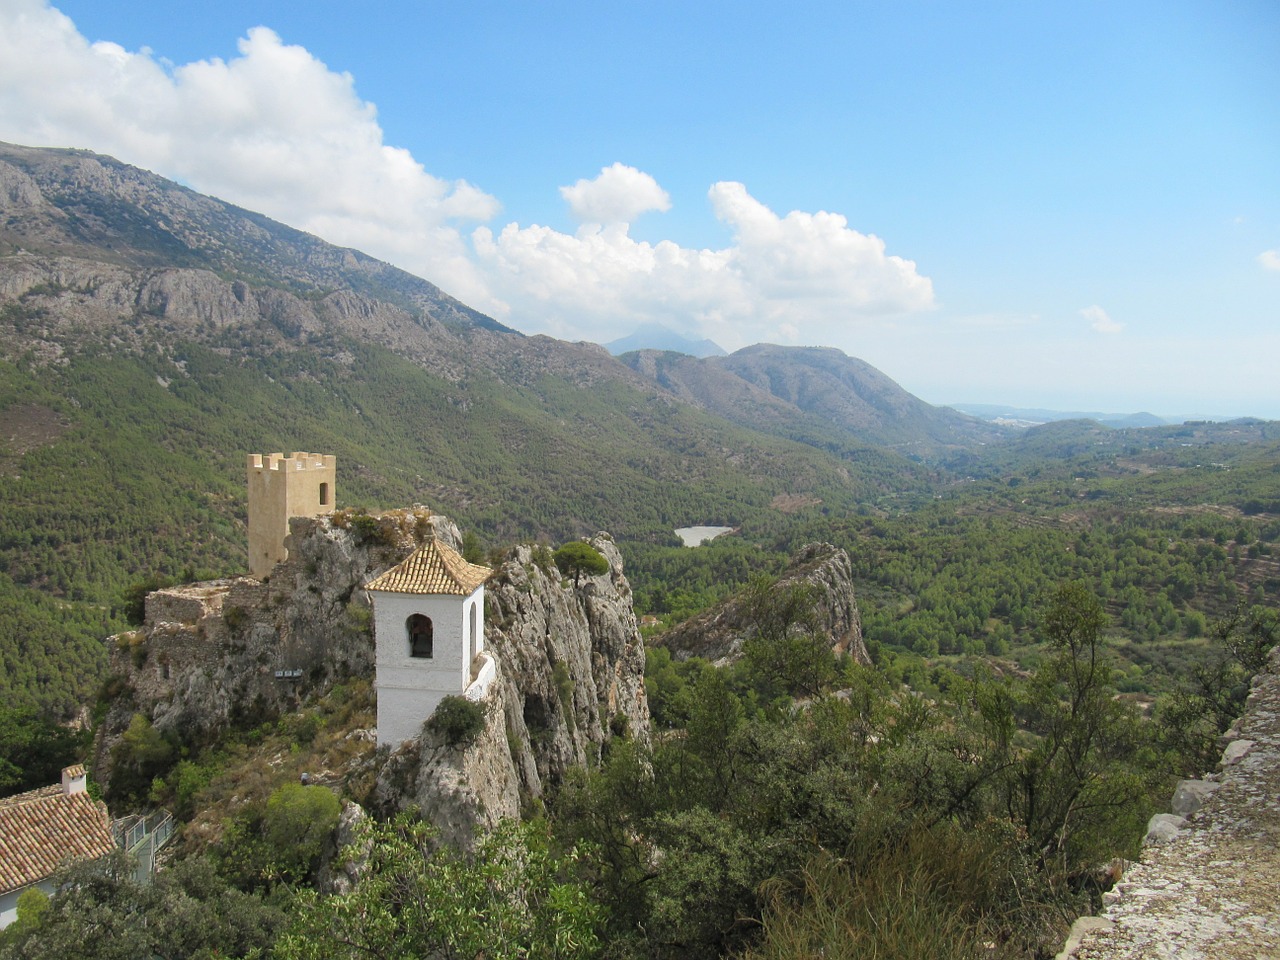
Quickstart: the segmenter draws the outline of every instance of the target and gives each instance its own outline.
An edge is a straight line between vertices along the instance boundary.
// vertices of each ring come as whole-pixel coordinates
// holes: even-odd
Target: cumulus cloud
[[[302,47],[286,44],[270,29],[255,26],[240,41],[235,59],[211,59],[170,68],[147,51],[131,52],[110,42],[88,43],[68,17],[39,0],[8,0],[0,6],[0,132],[4,139],[30,144],[87,147],[181,180],[199,190],[267,214],[341,244],[356,246],[432,277],[455,292],[483,296],[483,288],[455,222],[488,220],[500,210],[497,200],[464,181],[447,181],[430,175],[407,151],[384,144],[374,106],[358,98],[352,76],[333,71]]]
[[[131,52],[112,42],[89,43],[71,20],[42,0],[0,0],[0,139],[39,145],[84,147],[106,153],[339,243],[362,249],[431,280],[471,305],[524,328],[571,338],[611,339],[647,322],[662,322],[733,347],[757,340],[816,343],[846,342],[853,325],[876,317],[931,309],[933,286],[909,260],[887,254],[883,240],[854,230],[839,214],[792,212],[780,217],[735,182],[716,183],[709,191],[711,210],[732,231],[733,241],[722,249],[692,249],[667,241],[649,244],[630,237],[628,225],[645,212],[669,210],[672,200],[650,174],[618,162],[560,191],[578,226],[574,234],[512,222],[496,230],[484,225],[499,214],[498,200],[468,182],[434,177],[406,150],[385,144],[374,105],[359,98],[352,75],[333,71],[309,52],[262,26],[247,30],[235,57],[172,65],[146,50]]]
[[[1280,271],[1280,250],[1271,249],[1259,254],[1257,258],[1258,262],[1266,269],[1270,271]]]
[[[1080,315],[1090,322],[1091,329],[1101,334],[1117,334],[1123,330],[1123,324],[1114,321],[1102,307],[1093,305],[1079,310]]]
[[[631,223],[640,215],[651,210],[664,211],[671,209],[670,198],[652,176],[633,167],[617,162],[603,169],[594,180],[581,179],[571,186],[561,186],[560,193],[569,205],[571,216],[580,223],[600,224]]]
[[[753,292],[786,309],[809,302],[828,302],[855,313],[880,314],[927,309],[933,305],[932,281],[917,274],[915,262],[885,254],[885,244],[879,238],[850,229],[844,216],[825,212],[811,214],[794,210],[781,218],[749,194],[743,183],[723,182],[712,185],[709,194],[716,216],[733,229],[736,242],[733,260],[738,273],[748,279]]]
[[[637,321],[650,320],[680,324],[730,347],[760,339],[815,343],[832,342],[860,318],[926,310],[935,305],[931,281],[917,272],[914,262],[886,255],[883,240],[852,230],[843,215],[793,211],[782,218],[750,195],[741,183],[723,182],[713,185],[708,193],[714,213],[733,230],[734,242],[724,249],[688,249],[671,242],[652,244],[631,238],[626,222],[590,223],[571,236],[546,227],[509,224],[497,235],[484,226],[473,232],[473,245],[502,297],[523,304],[524,312],[543,318],[549,331],[562,336],[572,324],[590,323],[606,337],[629,332]]]

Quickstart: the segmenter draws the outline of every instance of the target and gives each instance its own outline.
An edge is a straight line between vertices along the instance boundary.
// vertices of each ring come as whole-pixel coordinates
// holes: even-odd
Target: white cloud
[[[600,224],[631,223],[640,215],[651,210],[664,211],[671,209],[670,198],[651,175],[616,161],[612,166],[603,168],[594,180],[581,179],[571,186],[561,186],[560,193],[569,204],[571,214],[579,223]]]
[[[734,229],[736,247],[733,252],[734,267],[748,282],[754,294],[765,297],[775,307],[789,312],[809,302],[821,309],[824,301],[840,310],[869,314],[895,313],[927,309],[933,306],[932,282],[918,274],[914,262],[885,254],[885,243],[878,238],[849,228],[845,216],[824,212],[810,214],[794,210],[781,218],[749,195],[742,183],[723,182],[713,185],[708,193],[717,217]]]
[[[917,273],[915,263],[885,254],[882,240],[850,229],[844,217],[835,214],[792,212],[781,218],[748,194],[744,184],[723,182],[713,185],[708,194],[715,214],[734,230],[734,244],[724,249],[689,249],[670,242],[651,244],[631,238],[625,221],[602,227],[590,222],[571,236],[546,227],[509,224],[496,236],[484,226],[473,233],[474,246],[502,298],[512,305],[513,314],[538,319],[549,332],[564,336],[574,328],[593,330],[600,340],[627,333],[640,321],[655,320],[679,325],[730,347],[760,340],[827,344],[841,338],[857,319],[924,310],[934,306],[932,283]]]
[[[146,50],[131,52],[112,42],[88,43],[71,20],[42,0],[0,0],[0,139],[29,144],[84,147],[104,152],[339,243],[362,249],[431,280],[471,305],[526,329],[602,340],[632,332],[639,323],[658,321],[733,347],[758,340],[843,344],[875,318],[933,308],[932,283],[908,260],[886,254],[883,240],[857,232],[839,214],[792,212],[780,217],[736,183],[718,183],[710,188],[711,209],[734,233],[725,249],[690,249],[668,241],[649,244],[631,238],[627,225],[645,212],[670,209],[670,197],[649,174],[618,162],[560,191],[579,227],[573,236],[540,226],[477,227],[465,238],[462,224],[483,224],[499,213],[498,200],[463,180],[448,181],[429,174],[408,151],[385,144],[374,105],[358,97],[352,75],[333,71],[304,48],[288,44],[267,27],[253,27],[239,42],[237,57],[171,65]]]
[[[1280,250],[1272,249],[1264,252],[1258,255],[1257,260],[1266,270],[1273,271],[1280,271]]]
[[[1123,330],[1124,325],[1113,320],[1101,306],[1094,305],[1079,310],[1081,316],[1090,322],[1091,329],[1101,334],[1117,334]]]

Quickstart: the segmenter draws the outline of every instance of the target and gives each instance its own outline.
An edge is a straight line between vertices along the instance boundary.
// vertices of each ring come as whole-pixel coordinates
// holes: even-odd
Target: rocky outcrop
[[[441,829],[445,841],[468,846],[477,827],[491,826],[504,816],[514,816],[562,780],[569,768],[597,761],[608,740],[621,734],[649,742],[649,716],[643,681],[644,651],[620,554],[608,534],[598,534],[589,541],[610,563],[607,573],[574,581],[561,577],[545,548],[519,546],[511,550],[486,585],[486,648],[494,655],[499,673],[484,702],[488,709],[486,729],[473,745],[453,749],[429,731],[394,755],[379,778],[378,801],[384,810],[416,807]]]
[[[85,151],[32,148],[0,143],[0,256],[10,249],[23,255],[94,260],[131,269],[202,268],[213,276],[236,277],[253,287],[284,288],[309,300],[337,290],[355,291],[369,299],[392,304],[455,329],[478,329],[515,333],[443,293],[437,286],[354,250],[333,246],[305,233],[211,197],[204,196],[141,169]]]
[[[441,735],[425,728],[420,737],[392,753],[380,769],[374,790],[374,805],[383,815],[410,809],[438,828],[441,841],[462,849],[470,849],[478,837],[504,819],[521,815],[520,786],[504,721],[504,701],[501,688],[494,684],[480,703],[486,710],[486,724],[474,742],[451,747]]]
[[[461,536],[453,522],[416,507],[371,517],[342,510],[330,517],[292,518],[287,557],[264,582],[245,577],[160,590],[148,595],[144,627],[109,640],[117,693],[98,732],[96,779],[109,786],[112,750],[138,712],[157,729],[193,746],[211,742],[228,728],[259,723],[283,713],[343,676],[372,676],[375,664],[366,582],[399,562],[430,536],[460,548]],[[649,742],[649,714],[644,688],[644,652],[619,551],[606,533],[590,540],[609,562],[605,574],[563,579],[545,548],[514,547],[486,584],[486,649],[495,659],[498,673],[483,701],[488,721],[472,744],[452,746],[430,730],[385,759],[377,779],[375,802],[382,812],[415,808],[439,827],[444,841],[465,846],[504,817],[515,816],[562,779],[571,767],[597,761],[610,738],[621,734]]]
[[[818,543],[803,547],[771,589],[778,595],[801,586],[809,589],[813,618],[818,630],[828,637],[833,651],[848,654],[859,663],[870,664],[870,659],[863,638],[853,582],[851,562],[846,551],[830,544]],[[738,594],[663,634],[655,642],[668,648],[678,660],[696,656],[715,661],[737,658],[755,629],[748,601]]]
[[[1155,817],[1139,864],[1131,866],[1120,883],[1106,896],[1103,916],[1083,919],[1059,958],[1073,956],[1082,960],[1132,960],[1176,957],[1235,960],[1280,956],[1280,911],[1276,895],[1280,885],[1280,650],[1273,651],[1268,670],[1254,679],[1245,712],[1228,736],[1220,770],[1201,781],[1184,781],[1174,794],[1174,813]]]
[[[291,519],[288,555],[265,582],[245,576],[160,590],[147,596],[145,622],[140,629],[108,639],[115,696],[101,726],[96,744],[96,777],[106,783],[110,776],[110,752],[136,712],[145,716],[155,728],[193,746],[210,742],[231,726],[245,726],[279,715],[342,676],[373,675],[374,651],[369,625],[369,601],[361,586],[369,575],[399,562],[427,537],[438,536],[456,545],[461,539],[454,523],[423,508],[387,512],[375,520],[343,510],[327,517]]]

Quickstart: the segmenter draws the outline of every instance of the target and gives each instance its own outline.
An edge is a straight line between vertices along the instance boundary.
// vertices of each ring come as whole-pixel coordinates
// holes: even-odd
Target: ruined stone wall
[[[1172,800],[1173,813],[1155,816],[1139,863],[1132,865],[1108,895],[1102,917],[1081,918],[1060,957],[1082,960],[1154,960],[1167,957],[1189,960],[1251,960],[1280,957],[1280,650],[1274,650],[1267,671],[1255,677],[1243,716],[1226,736],[1227,744],[1219,769],[1201,781],[1183,781]]]

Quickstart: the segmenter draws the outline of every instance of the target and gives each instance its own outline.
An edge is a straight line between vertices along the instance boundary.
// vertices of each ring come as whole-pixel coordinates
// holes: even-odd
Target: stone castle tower
[[[260,580],[268,577],[276,563],[287,557],[284,541],[289,533],[289,517],[308,517],[333,512],[336,494],[336,458],[332,455],[295,452],[286,457],[283,453],[250,454],[247,461],[249,570],[251,576]]]

